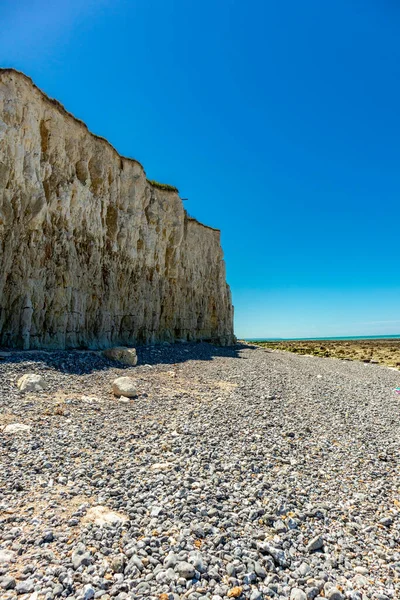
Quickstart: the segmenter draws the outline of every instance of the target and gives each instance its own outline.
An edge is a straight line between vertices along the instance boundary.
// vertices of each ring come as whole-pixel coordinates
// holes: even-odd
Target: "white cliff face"
[[[177,193],[160,189],[150,184],[139,162],[121,157],[107,141],[93,135],[58,103],[48,98],[23,74],[8,69],[0,71],[0,345],[28,348],[99,348],[117,344],[129,344],[178,339],[195,340],[206,339],[225,344],[233,342],[233,313],[229,288],[225,281],[225,269],[218,231],[205,226],[187,216]]]

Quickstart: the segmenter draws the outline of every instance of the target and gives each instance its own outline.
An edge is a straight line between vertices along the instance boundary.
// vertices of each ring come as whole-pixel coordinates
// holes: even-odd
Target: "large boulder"
[[[119,397],[122,396],[130,398],[137,396],[137,392],[135,382],[132,378],[128,377],[120,377],[115,379],[113,383],[113,394]]]
[[[136,366],[137,362],[137,354],[135,348],[130,348],[121,346],[107,349],[103,351],[103,355],[108,358],[122,363],[127,365]]]
[[[21,392],[35,392],[42,391],[46,386],[45,382],[41,375],[30,373],[24,375],[18,379],[17,386]]]

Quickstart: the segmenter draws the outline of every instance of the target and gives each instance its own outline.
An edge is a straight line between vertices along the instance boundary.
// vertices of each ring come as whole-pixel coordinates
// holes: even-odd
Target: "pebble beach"
[[[242,344],[227,349],[206,344],[179,344],[137,348],[138,366],[129,368],[94,352],[4,352],[0,359],[0,597],[5,600],[101,599],[224,600],[229,598],[289,600],[389,600],[400,598],[400,553],[399,396],[393,392],[400,383],[398,371],[374,364],[300,355]],[[118,377],[131,377],[137,392],[131,397],[115,397],[112,383]],[[24,374],[40,375],[44,388],[22,393],[16,383]]]

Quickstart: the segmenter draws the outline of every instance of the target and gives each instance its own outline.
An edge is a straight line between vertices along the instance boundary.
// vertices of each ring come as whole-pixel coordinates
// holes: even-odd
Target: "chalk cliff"
[[[56,101],[50,99],[24,75],[11,69],[0,69],[0,345],[27,348],[101,348],[116,344],[145,343],[166,340],[210,340],[223,344],[233,343],[233,311],[230,292],[225,280],[225,269],[218,230],[205,226],[188,216],[176,191],[160,189],[149,182],[141,163],[120,156],[107,141],[90,133],[85,124],[73,117]]]

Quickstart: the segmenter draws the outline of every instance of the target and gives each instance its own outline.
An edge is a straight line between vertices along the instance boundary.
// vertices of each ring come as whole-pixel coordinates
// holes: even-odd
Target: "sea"
[[[389,334],[387,335],[347,336],[335,337],[315,337],[293,338],[241,338],[245,341],[254,342],[259,342],[298,341],[313,341],[342,340],[359,340],[400,339],[400,334]]]

